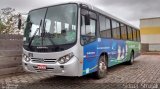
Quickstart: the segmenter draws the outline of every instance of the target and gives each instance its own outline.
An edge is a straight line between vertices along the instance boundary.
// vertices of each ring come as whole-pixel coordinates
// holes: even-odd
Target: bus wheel
[[[107,68],[107,64],[106,59],[107,59],[106,55],[104,55],[100,57],[98,64],[98,68],[96,72],[95,73],[96,78],[99,79],[104,78],[106,76]]]
[[[131,52],[130,57],[130,59],[127,63],[127,64],[132,65],[134,61],[134,52]]]

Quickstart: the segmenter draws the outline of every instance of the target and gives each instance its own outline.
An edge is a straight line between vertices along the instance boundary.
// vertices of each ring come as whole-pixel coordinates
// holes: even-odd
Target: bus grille
[[[52,64],[56,63],[57,60],[55,59],[48,59],[36,58],[31,58],[31,61],[34,63],[41,63]]]
[[[37,52],[48,52],[48,49],[36,49]]]

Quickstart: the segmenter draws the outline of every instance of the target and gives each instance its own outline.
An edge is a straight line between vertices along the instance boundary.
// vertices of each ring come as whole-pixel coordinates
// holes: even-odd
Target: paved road
[[[160,83],[160,55],[143,55],[136,58],[134,64],[132,65],[123,65],[123,64],[109,68],[107,76],[105,78],[98,80],[95,79],[91,77],[86,76],[82,77],[56,77],[51,74],[44,74],[46,73],[40,74],[28,73],[14,74],[0,77],[0,83],[4,86],[1,86],[5,89],[6,89],[5,86],[13,87],[25,85],[24,89],[27,87],[32,87],[30,86],[37,88],[37,84],[38,86],[39,87],[43,87],[42,89],[45,87],[50,88],[54,88],[52,89],[58,88],[62,88],[60,89],[67,88],[85,88],[83,89],[90,88],[94,88],[98,89],[105,88],[111,86],[113,86],[111,88],[123,87],[124,88],[141,88],[139,87],[146,88],[153,88],[153,87],[157,88],[159,87],[160,89],[160,85],[156,85],[156,83]],[[148,83],[153,85],[137,85],[140,84],[148,84]],[[125,85],[129,83],[130,85]],[[131,84],[136,83],[133,85]]]

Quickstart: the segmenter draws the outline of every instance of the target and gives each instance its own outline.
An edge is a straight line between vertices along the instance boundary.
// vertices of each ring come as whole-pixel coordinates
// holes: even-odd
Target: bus
[[[83,76],[89,74],[94,75],[94,77],[99,79],[105,77],[107,73],[108,68],[121,63],[133,64],[134,60],[140,53],[141,44],[140,43],[140,32],[138,28],[118,18],[91,5],[83,3],[75,2],[68,2],[66,3],[58,4],[39,8],[29,11],[28,16],[26,22],[23,40],[23,53],[22,62],[24,70],[28,72],[40,73],[45,72],[49,73],[53,73],[53,75],[62,76],[73,76],[78,77]]]

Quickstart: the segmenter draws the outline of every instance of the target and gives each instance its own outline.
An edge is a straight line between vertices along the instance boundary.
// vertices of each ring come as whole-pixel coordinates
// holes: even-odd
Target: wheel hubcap
[[[132,55],[131,60],[132,64],[134,60],[133,56]]]
[[[104,61],[101,61],[99,65],[99,68],[101,72],[107,71],[106,70],[106,65]]]

